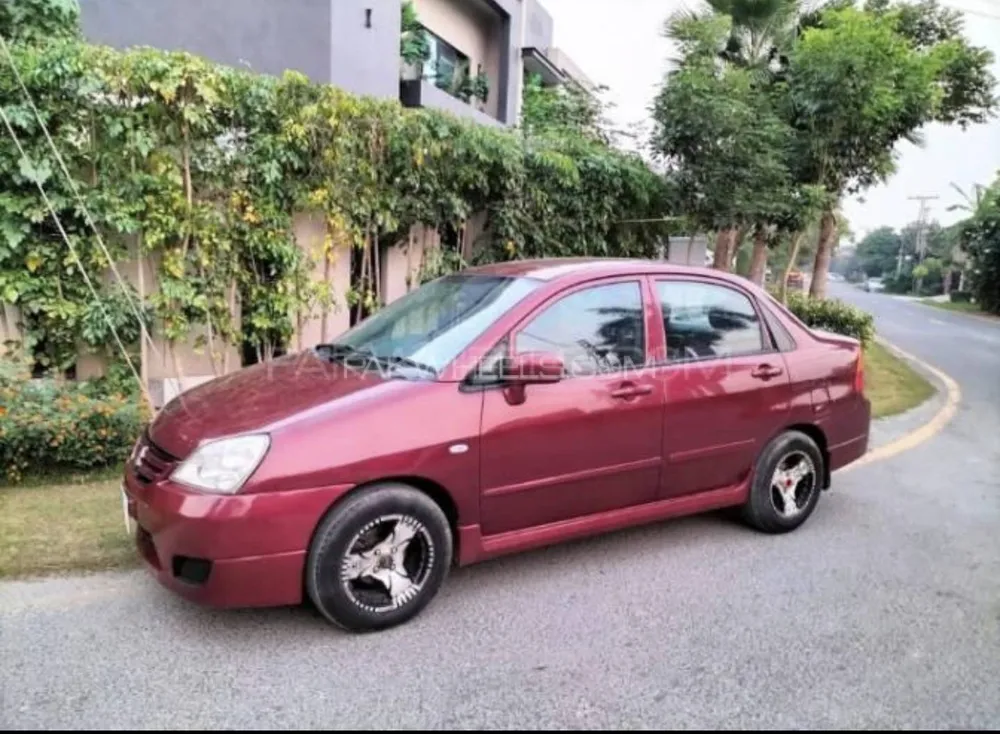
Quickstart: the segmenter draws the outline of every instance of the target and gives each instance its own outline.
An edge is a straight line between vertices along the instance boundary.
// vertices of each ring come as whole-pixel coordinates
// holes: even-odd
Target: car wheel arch
[[[395,475],[380,477],[357,484],[334,501],[330,505],[316,521],[310,540],[311,545],[316,532],[322,524],[324,519],[339,506],[350,498],[371,488],[389,484],[406,485],[423,493],[438,505],[447,519],[453,534],[456,558],[458,550],[458,525],[459,517],[457,504],[452,495],[443,485],[429,478],[415,475]]]

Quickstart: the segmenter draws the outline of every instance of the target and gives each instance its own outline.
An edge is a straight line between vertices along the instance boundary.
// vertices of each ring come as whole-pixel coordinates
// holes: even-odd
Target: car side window
[[[762,352],[766,348],[758,315],[748,297],[731,288],[705,283],[678,280],[674,281],[658,281],[656,287],[662,310],[666,341],[668,361],[672,362],[735,356]]]
[[[642,366],[645,362],[646,347],[642,295],[639,282],[631,281],[590,287],[567,295],[548,306],[515,335],[515,352],[543,351],[558,354],[564,361],[568,376],[594,374]]]

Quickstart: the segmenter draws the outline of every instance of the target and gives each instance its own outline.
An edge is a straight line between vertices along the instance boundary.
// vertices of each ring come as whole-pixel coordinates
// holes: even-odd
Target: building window
[[[469,58],[454,47],[430,31],[425,29],[430,48],[430,56],[424,67],[424,78],[435,83],[440,88],[454,94],[462,80],[463,75],[468,73],[469,63]]]

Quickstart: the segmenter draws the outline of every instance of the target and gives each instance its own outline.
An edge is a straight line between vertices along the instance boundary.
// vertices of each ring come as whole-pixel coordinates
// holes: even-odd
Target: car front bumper
[[[303,575],[307,552],[314,529],[329,507],[351,487],[339,486],[284,492],[223,496],[198,493],[168,481],[143,483],[127,469],[122,486],[125,511],[139,553],[147,569],[165,587],[194,602],[224,608],[298,605],[303,599]]]

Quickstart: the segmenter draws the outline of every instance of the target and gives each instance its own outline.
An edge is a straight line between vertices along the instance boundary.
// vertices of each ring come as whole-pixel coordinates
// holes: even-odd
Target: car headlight
[[[255,434],[211,441],[202,445],[176,468],[171,475],[171,480],[207,492],[232,494],[239,490],[259,465],[270,445],[270,437],[265,434]]]

